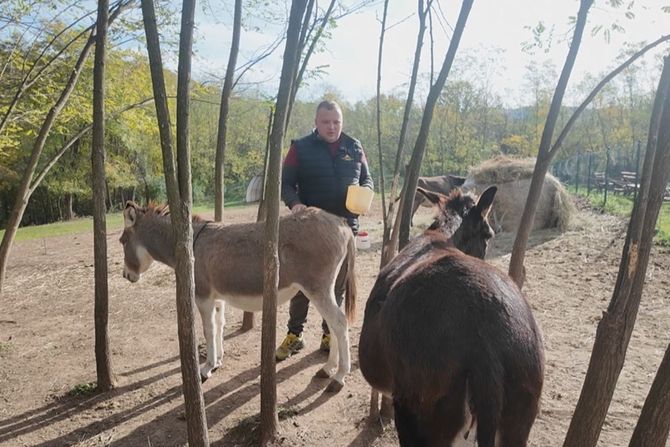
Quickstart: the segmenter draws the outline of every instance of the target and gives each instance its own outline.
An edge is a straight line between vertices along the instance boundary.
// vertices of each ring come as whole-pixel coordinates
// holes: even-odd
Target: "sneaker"
[[[330,350],[330,334],[323,334],[322,337],[320,346],[320,350],[324,352],[329,352]]]
[[[302,335],[297,335],[292,333],[288,333],[286,337],[276,351],[276,361],[282,361],[304,348],[304,343]]]

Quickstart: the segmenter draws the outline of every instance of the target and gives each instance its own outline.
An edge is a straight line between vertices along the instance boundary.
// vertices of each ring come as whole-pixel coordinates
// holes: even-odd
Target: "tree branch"
[[[553,157],[558,150],[577,119],[585,109],[602,89],[605,85],[644,54],[657,46],[661,43],[670,40],[670,35],[664,35],[655,41],[647,45],[635,53],[627,60],[603,78],[586,98],[575,110],[549,151],[549,158]]]
[[[51,169],[71,146],[90,130],[92,129],[92,124],[89,124],[81,129],[63,145],[61,149],[48,160],[45,166],[37,175],[34,179],[29,189],[29,194],[32,194],[42,181]],[[153,102],[154,98],[152,97],[126,107],[108,116],[106,120],[111,120],[116,118],[127,111],[144,105]]]

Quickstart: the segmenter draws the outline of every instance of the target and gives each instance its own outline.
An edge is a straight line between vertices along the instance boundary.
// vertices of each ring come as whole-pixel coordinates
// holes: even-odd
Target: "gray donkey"
[[[281,217],[279,227],[279,258],[280,262],[278,304],[284,304],[299,291],[303,292],[315,306],[327,323],[333,335],[328,361],[316,376],[332,378],[327,390],[335,393],[343,388],[345,375],[350,372],[348,324],[354,318],[356,293],[355,272],[355,240],[352,232],[343,219],[316,208],[309,208],[301,212]],[[222,364],[225,302],[244,311],[257,312],[262,310],[264,222],[229,225],[194,220],[194,268],[196,301],[202,320],[207,349],[207,360],[200,370],[203,379],[209,378],[214,370]],[[124,211],[124,230],[120,240],[124,248],[124,277],[132,282],[138,281],[154,260],[174,268],[175,263],[173,230],[166,207],[141,207],[129,201]],[[339,274],[346,275],[345,311],[336,305],[334,286]]]

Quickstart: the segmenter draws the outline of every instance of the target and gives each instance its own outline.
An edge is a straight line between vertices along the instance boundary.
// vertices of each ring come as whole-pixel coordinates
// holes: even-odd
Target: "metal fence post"
[[[608,194],[609,184],[609,178],[610,156],[610,149],[607,145],[606,150],[606,165],[604,174],[605,190],[604,195],[603,208],[606,206]]]
[[[640,157],[641,145],[641,143],[639,139],[637,142],[636,158],[635,175],[635,179],[634,196],[633,201],[636,201],[639,185],[640,181],[639,180]]]
[[[588,165],[587,186],[587,196],[590,195],[591,189],[592,168],[592,163],[594,154],[590,153],[589,155],[588,153]]]
[[[579,190],[579,184],[580,176],[579,178],[581,163],[581,158],[580,151],[578,148],[577,155],[576,169],[575,180],[575,194],[577,194]]]

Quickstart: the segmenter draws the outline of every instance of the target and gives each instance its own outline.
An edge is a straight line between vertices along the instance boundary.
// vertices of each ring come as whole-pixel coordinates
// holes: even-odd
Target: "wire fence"
[[[641,144],[639,140],[633,150],[623,151],[606,147],[604,153],[578,153],[566,159],[555,161],[551,167],[552,174],[577,194],[581,192],[589,195],[594,191],[603,194],[604,207],[607,202],[608,195],[613,194],[627,196],[635,200],[640,186],[641,167],[643,162],[643,155],[641,151]],[[670,192],[666,187],[666,195],[665,200],[670,200]]]

